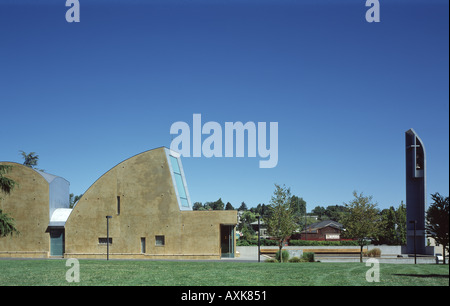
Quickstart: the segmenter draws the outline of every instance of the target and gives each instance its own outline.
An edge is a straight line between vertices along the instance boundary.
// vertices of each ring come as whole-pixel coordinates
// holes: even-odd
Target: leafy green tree
[[[406,235],[407,231],[406,220],[407,219],[406,214],[406,206],[402,201],[400,205],[397,209],[396,212],[397,228],[398,244],[401,245],[406,245]]]
[[[325,214],[326,210],[324,207],[320,206],[316,206],[311,212],[315,215],[317,215],[318,219],[318,220],[322,221],[324,219],[322,219]]]
[[[384,222],[385,222],[385,226],[379,238],[379,242],[382,244],[386,244],[390,245],[397,244],[397,228],[396,215],[394,207],[391,206],[389,209],[385,209],[381,211],[381,217]]]
[[[290,236],[297,227],[297,225],[295,221],[295,217],[293,209],[290,204],[291,202],[291,195],[290,188],[282,187],[276,184],[275,185],[275,190],[270,202],[269,208],[270,208],[268,217],[264,221],[267,226],[267,228],[269,235],[276,239],[278,242],[280,254],[282,254],[282,249],[284,241]]]
[[[72,194],[74,193],[70,193],[69,196],[69,207],[72,208],[73,208],[75,204],[80,200],[83,195],[84,194],[76,195]]]
[[[201,202],[195,202],[193,205],[193,210],[203,210],[203,206]]]
[[[406,207],[402,202],[396,210],[392,205],[389,209],[385,209],[381,211],[381,218],[384,224],[383,229],[381,230],[378,242],[382,244],[397,245],[406,245]]]
[[[292,195],[291,198],[290,205],[297,220],[297,222],[298,222],[303,219],[306,213],[306,201],[304,201],[304,199],[295,195]]]
[[[0,191],[5,194],[8,195],[14,188],[16,184],[17,183],[13,180],[5,176],[4,175],[11,171],[12,167],[13,166],[5,165],[0,165]]]
[[[21,234],[15,226],[15,220],[7,214],[4,214],[2,210],[0,208],[0,238],[15,234]]]
[[[234,208],[230,202],[227,202],[225,208],[225,210],[234,210]]]
[[[380,220],[379,211],[377,208],[377,204],[372,202],[372,196],[363,196],[363,193],[359,194],[355,191],[353,193],[354,199],[344,205],[349,209],[349,213],[343,220],[343,225],[345,229],[344,235],[349,238],[356,239],[360,247],[360,262],[362,262],[363,251],[363,247],[368,239],[378,237],[381,228],[383,228],[382,221]]]
[[[269,212],[269,206],[264,204],[258,204],[257,207],[253,207],[249,210],[255,213],[255,215],[260,215],[262,219],[266,218],[268,216]]]
[[[246,206],[245,202],[242,202],[239,208],[238,207],[238,211],[244,211],[248,210],[247,205]]]
[[[243,239],[250,239],[255,235],[255,231],[253,229],[251,225],[252,222],[256,221],[256,216],[253,212],[249,211],[244,211],[241,215],[239,224],[237,225],[237,229],[242,232],[243,236]]]
[[[325,215],[331,220],[342,223],[341,222],[342,220],[348,212],[348,208],[344,207],[346,206],[338,205],[332,205],[328,206],[325,212]]]
[[[24,165],[31,168],[35,168],[37,165],[39,157],[35,152],[31,152],[27,154],[27,153],[21,150],[22,151],[19,151],[24,159],[23,165]]]
[[[15,226],[15,222],[14,219],[0,209],[0,237],[4,237],[9,235],[13,236],[13,233],[19,234],[19,232]],[[17,185],[15,181],[5,176],[12,168],[12,166],[4,165],[0,165],[0,194],[4,194],[9,195],[16,185]],[[0,202],[2,199],[0,196]]]
[[[220,197],[217,201],[213,202],[210,203],[210,206],[212,210],[224,210],[225,205]]]
[[[444,265],[445,263],[445,251],[449,252],[449,198],[441,196],[439,193],[436,193],[431,195],[433,202],[428,209],[427,214],[427,223],[426,228],[427,232],[431,237],[435,239],[438,244],[442,244],[444,249],[443,260]]]

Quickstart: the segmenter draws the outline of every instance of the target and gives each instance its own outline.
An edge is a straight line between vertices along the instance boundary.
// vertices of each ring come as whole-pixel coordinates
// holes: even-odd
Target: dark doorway
[[[234,225],[221,225],[221,229],[220,233],[221,237],[221,257],[224,258],[234,258]]]
[[[63,256],[64,254],[64,229],[51,229],[50,232],[50,255],[53,256]]]

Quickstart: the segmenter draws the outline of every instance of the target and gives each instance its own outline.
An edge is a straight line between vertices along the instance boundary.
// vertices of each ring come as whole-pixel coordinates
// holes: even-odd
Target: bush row
[[[289,254],[287,250],[282,250],[282,261],[285,262],[297,263],[298,262],[315,262],[314,253],[310,252],[304,252],[301,258],[297,257],[295,257],[289,258]],[[266,262],[280,262],[280,253],[281,252],[277,251],[275,257],[276,258],[271,258],[266,260]]]
[[[293,246],[358,246],[358,241],[324,241],[302,240],[290,240],[288,245]],[[258,239],[239,239],[235,242],[237,246],[258,246]],[[261,246],[277,246],[279,241],[274,240],[266,239],[261,239]]]

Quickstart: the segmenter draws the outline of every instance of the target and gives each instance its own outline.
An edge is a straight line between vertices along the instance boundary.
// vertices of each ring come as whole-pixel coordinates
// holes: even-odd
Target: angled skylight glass
[[[187,190],[187,186],[179,154],[166,148],[166,154],[168,158],[171,173],[175,189],[180,210],[193,210],[190,204],[190,200],[189,195]]]

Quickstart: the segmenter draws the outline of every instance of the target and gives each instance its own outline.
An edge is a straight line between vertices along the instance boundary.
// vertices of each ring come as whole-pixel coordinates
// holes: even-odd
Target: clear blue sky
[[[381,1],[381,23],[366,23],[364,0],[331,1],[241,0],[81,1],[81,23],[66,23],[64,1],[0,1],[0,117],[1,127],[0,160],[22,162],[18,151],[35,152],[40,156],[39,167],[70,181],[72,193],[84,193],[100,176],[120,162],[138,153],[161,146],[170,147],[170,126],[177,121],[185,121],[192,127],[192,114],[201,112],[203,121],[230,122],[279,122],[278,166],[271,169],[259,169],[259,158],[182,158],[192,202],[216,201],[219,197],[237,207],[244,201],[250,207],[269,202],[276,182],[291,187],[292,193],[306,199],[308,212],[316,206],[340,205],[351,200],[353,189],[372,196],[380,208],[397,207],[405,197],[404,132],[413,127],[425,143],[428,163],[428,193],[449,194],[449,4],[447,0]]]

